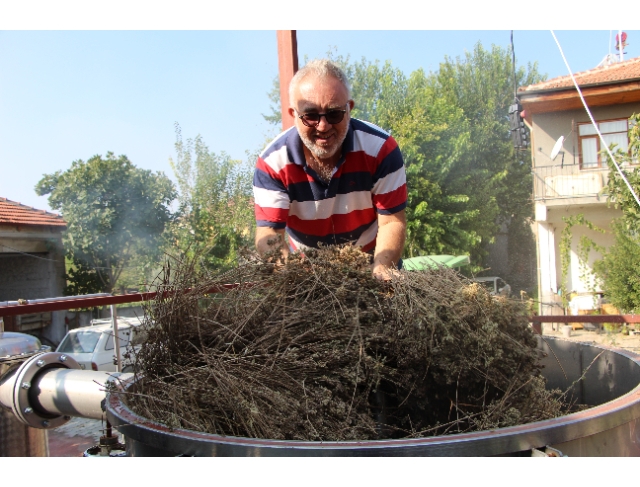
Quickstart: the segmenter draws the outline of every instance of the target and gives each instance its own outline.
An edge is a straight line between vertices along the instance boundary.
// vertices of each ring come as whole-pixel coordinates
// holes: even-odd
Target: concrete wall
[[[541,314],[562,314],[562,309],[558,304],[562,300],[558,293],[561,284],[562,276],[560,253],[560,241],[562,232],[566,226],[562,218],[583,214],[585,218],[597,227],[607,231],[603,234],[589,229],[582,225],[575,225],[571,230],[572,237],[571,250],[571,260],[567,276],[567,292],[583,293],[588,292],[600,292],[601,289],[590,282],[590,277],[581,277],[580,261],[578,254],[578,248],[581,236],[587,236],[596,243],[606,248],[614,243],[610,225],[612,220],[621,216],[621,211],[602,205],[570,205],[563,207],[546,208],[545,221],[536,221],[536,227],[538,255],[539,296],[542,305],[540,310]],[[601,257],[597,251],[591,251],[588,262],[588,269],[592,268],[594,262]],[[541,220],[543,215],[537,217]]]
[[[0,227],[0,301],[12,301],[20,299],[36,299],[62,296],[65,284],[64,277],[65,263],[60,231],[51,230],[47,228],[4,226]],[[52,323],[41,330],[29,332],[45,339],[45,343],[50,342],[56,345],[64,336],[66,332],[64,311],[52,312]]]
[[[584,109],[561,112],[555,112],[543,114],[534,114],[533,119],[532,156],[534,167],[551,165],[560,163],[561,157],[552,162],[549,156],[558,138],[564,135],[565,141],[562,148],[565,153],[564,165],[578,165],[579,149],[578,143],[577,124],[591,121]],[[605,107],[595,107],[591,109],[595,121],[630,117],[633,113],[640,113],[640,103],[627,103],[629,104],[616,105]],[[572,120],[575,129],[572,133]]]

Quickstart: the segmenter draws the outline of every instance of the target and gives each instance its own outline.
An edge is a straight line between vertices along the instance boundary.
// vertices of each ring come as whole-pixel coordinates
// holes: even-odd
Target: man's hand
[[[285,229],[279,229],[277,230],[270,227],[257,227],[255,241],[256,248],[260,256],[263,257],[269,252],[279,249],[281,253],[281,258],[277,260],[282,263],[286,262],[289,254],[289,249],[285,239]]]
[[[373,277],[377,279],[385,281],[389,281],[396,277],[396,278],[400,276],[400,272],[396,269],[382,265],[377,265],[379,266],[374,266],[372,273]]]
[[[402,255],[406,236],[406,218],[405,209],[399,212],[391,215],[378,214],[378,231],[372,269],[373,276],[379,279],[389,280],[395,271],[395,268]]]

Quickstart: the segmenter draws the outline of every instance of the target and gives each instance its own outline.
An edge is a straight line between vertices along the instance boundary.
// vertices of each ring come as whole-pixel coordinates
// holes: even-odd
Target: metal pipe
[[[31,304],[36,304],[52,302],[72,301],[76,299],[82,299],[98,297],[113,296],[108,293],[96,293],[94,294],[90,294],[74,296],[69,296],[48,298],[32,299],[28,300],[2,301],[0,302],[0,306],[11,306]]]
[[[71,417],[81,417],[93,419],[100,419],[104,417],[104,405],[108,390],[112,388],[114,382],[131,379],[133,374],[111,373],[100,371],[81,370],[76,361],[64,354],[51,352],[33,355],[17,368],[3,375],[0,381],[0,405],[12,411],[17,420],[34,428],[48,429],[57,427],[69,421]]]
[[[132,377],[132,373],[123,374],[95,371],[63,369],[58,368],[45,371],[32,386],[30,393],[30,402],[33,408],[50,415],[80,417],[94,419],[102,419],[104,415],[102,405],[106,397],[107,384],[115,380],[126,380]]]
[[[114,337],[114,346],[116,353],[116,371],[121,373],[122,369],[121,362],[120,339],[118,327],[118,323],[116,307],[113,303],[110,307],[113,327]]]

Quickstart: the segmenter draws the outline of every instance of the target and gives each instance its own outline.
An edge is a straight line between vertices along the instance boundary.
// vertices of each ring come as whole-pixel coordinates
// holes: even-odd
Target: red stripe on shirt
[[[256,220],[264,220],[276,223],[286,222],[289,211],[286,209],[277,208],[263,207],[255,203],[254,209]]]
[[[377,156],[378,161],[382,161],[387,156],[394,150],[399,146],[393,137],[389,137],[382,146]]]
[[[406,184],[404,184],[395,190],[388,193],[381,194],[377,195],[373,195],[372,199],[375,206],[380,209],[384,209],[393,208],[403,203],[407,200],[407,191]]]

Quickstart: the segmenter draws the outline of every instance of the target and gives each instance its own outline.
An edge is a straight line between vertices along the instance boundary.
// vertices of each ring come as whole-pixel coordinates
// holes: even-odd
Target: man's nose
[[[329,130],[332,126],[333,125],[329,123],[326,118],[326,115],[322,115],[324,116],[321,116],[319,121],[316,127],[317,130],[322,132],[323,131]]]

